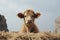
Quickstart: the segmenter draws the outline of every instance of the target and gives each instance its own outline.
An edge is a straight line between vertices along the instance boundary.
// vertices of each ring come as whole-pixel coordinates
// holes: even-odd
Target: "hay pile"
[[[0,32],[0,40],[60,40],[60,33],[51,33],[47,32],[35,33],[25,33],[13,32]]]

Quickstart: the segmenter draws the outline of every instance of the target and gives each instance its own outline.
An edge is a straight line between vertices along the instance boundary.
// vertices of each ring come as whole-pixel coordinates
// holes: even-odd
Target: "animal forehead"
[[[23,13],[26,15],[34,15],[34,11],[32,10],[27,10]]]

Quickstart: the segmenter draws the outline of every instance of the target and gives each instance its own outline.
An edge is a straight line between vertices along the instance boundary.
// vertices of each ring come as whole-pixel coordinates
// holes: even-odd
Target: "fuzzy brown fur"
[[[33,32],[33,33],[38,33],[39,31],[35,23],[34,23],[35,18],[38,18],[40,16],[40,13],[37,13],[35,14],[35,12],[32,10],[29,9],[28,10],[24,11],[24,14],[23,13],[19,13],[17,15],[20,18],[24,18],[24,23],[21,29],[20,32],[27,33],[29,32],[31,33]],[[29,18],[31,19],[29,20]],[[28,22],[31,21],[31,22]],[[26,16],[26,17],[25,16]],[[30,16],[30,17],[29,17]],[[27,21],[27,22],[26,22]]]

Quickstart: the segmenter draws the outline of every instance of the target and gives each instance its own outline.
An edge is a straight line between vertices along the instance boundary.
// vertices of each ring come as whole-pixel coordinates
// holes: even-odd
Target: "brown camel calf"
[[[29,32],[32,33],[33,32],[34,33],[38,33],[39,31],[37,27],[34,22],[36,17],[37,19],[41,14],[37,12],[35,15],[35,12],[33,10],[29,9],[27,10],[22,13],[18,13],[17,15],[19,18],[23,18],[24,19],[24,23],[20,31],[21,32],[25,33]]]

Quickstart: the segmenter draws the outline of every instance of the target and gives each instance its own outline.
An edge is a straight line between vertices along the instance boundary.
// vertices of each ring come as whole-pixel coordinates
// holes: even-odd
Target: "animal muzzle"
[[[29,25],[31,22],[32,24],[32,20],[28,20]]]

